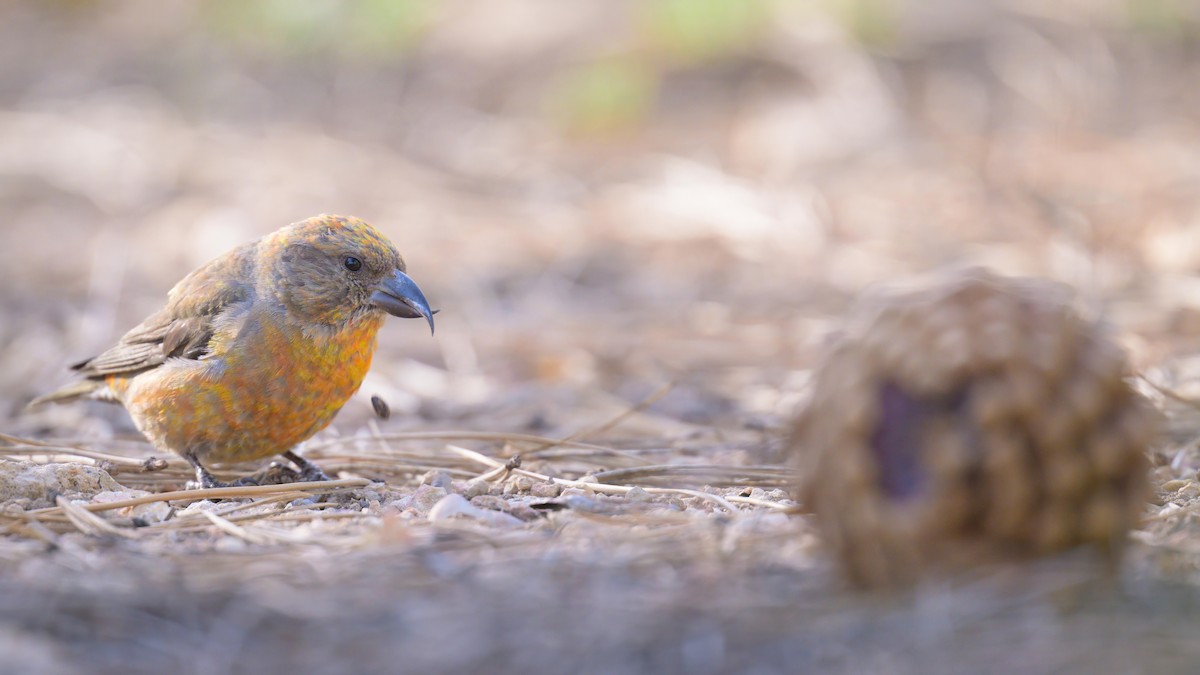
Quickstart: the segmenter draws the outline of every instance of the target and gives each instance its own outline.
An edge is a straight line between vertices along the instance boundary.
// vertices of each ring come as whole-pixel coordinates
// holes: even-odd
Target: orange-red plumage
[[[75,366],[87,379],[35,401],[60,401],[86,397],[119,402],[126,407],[139,429],[158,447],[179,453],[195,465],[201,485],[216,485],[204,467],[206,463],[251,460],[283,454],[299,465],[307,478],[323,477],[319,470],[289,450],[328,425],[349,397],[358,389],[370,365],[385,312],[408,318],[425,317],[432,327],[432,313],[418,287],[405,275],[405,264],[393,245],[369,224],[355,218],[323,215],[291,225],[225,254],[188,275],[169,292],[167,306],[130,331],[109,351]]]

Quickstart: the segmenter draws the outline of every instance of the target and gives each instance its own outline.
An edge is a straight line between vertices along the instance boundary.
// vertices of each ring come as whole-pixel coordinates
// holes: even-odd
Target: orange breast
[[[268,457],[288,450],[327,426],[347,400],[357,391],[370,365],[382,317],[371,314],[352,322],[340,331],[310,334],[291,324],[251,315],[233,341],[224,347],[224,356],[199,362],[173,362],[133,378],[124,399],[135,422],[156,445],[181,453],[194,452],[203,461],[242,461]]]

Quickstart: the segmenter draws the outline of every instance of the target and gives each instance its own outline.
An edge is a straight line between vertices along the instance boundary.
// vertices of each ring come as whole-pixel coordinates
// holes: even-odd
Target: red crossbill
[[[370,365],[385,312],[403,318],[425,318],[433,330],[433,313],[394,245],[369,224],[352,217],[321,215],[286,227],[226,253],[189,274],[168,293],[167,305],[124,335],[115,346],[100,355],[71,366],[86,378],[36,400],[30,405],[87,398],[118,403],[126,407],[137,427],[157,447],[178,453],[193,465],[200,487],[221,486],[204,466],[210,462],[248,461],[281,454],[296,465],[305,480],[325,479],[320,469],[292,451],[295,446],[326,427],[360,385]]]

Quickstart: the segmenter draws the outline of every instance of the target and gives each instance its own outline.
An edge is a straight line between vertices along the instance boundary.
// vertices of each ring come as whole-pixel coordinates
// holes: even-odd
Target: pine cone
[[[1149,494],[1146,450],[1157,428],[1158,413],[1127,383],[1128,367],[1124,353],[1102,327],[1074,312],[1066,288],[1046,281],[1006,279],[975,269],[926,288],[864,300],[855,307],[814,377],[811,402],[799,416],[790,446],[802,477],[801,494],[851,579],[868,587],[911,583],[926,569],[1059,551],[1082,544],[1095,544],[1115,557]]]

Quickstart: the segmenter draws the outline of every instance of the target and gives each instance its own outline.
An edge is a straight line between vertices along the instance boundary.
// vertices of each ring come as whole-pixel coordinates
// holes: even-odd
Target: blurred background
[[[384,393],[398,412],[459,418],[512,405],[507,424],[568,424],[543,409],[550,402],[636,401],[669,380],[679,384],[656,409],[689,423],[745,423],[790,411],[794,375],[845,300],[871,284],[947,264],[983,263],[1005,272],[1045,275],[1077,286],[1086,301],[1149,341],[1131,340],[1139,357],[1156,358],[1200,336],[1200,226],[1200,90],[1196,65],[1200,4],[1183,0],[1098,0],[1056,3],[942,0],[411,0],[169,3],[57,1],[4,3],[0,19],[0,248],[8,253],[0,272],[0,415],[22,432],[129,432],[118,410],[74,408],[17,416],[27,399],[68,379],[64,364],[94,354],[162,303],[166,290],[187,271],[242,242],[319,212],[354,214],[376,224],[398,243],[415,277],[443,311],[434,341],[412,322],[389,324],[366,393]],[[364,397],[346,411],[348,421],[369,411]]]
[[[439,314],[435,339],[417,322],[389,322],[365,387],[322,437],[365,433],[372,394],[382,395],[394,411],[384,430],[468,428],[564,435],[604,422],[672,381],[670,393],[614,431],[714,462],[772,462],[818,346],[842,308],[863,289],[948,265],[974,264],[1060,280],[1078,289],[1084,307],[1115,322],[1140,369],[1174,363],[1200,345],[1200,2],[1185,0],[361,0],[159,2],[155,0],[24,0],[0,4],[0,431],[88,443],[139,438],[121,409],[96,404],[23,412],[26,401],[70,379],[65,364],[96,354],[161,304],[169,287],[190,270],[242,242],[321,212],[351,214],[373,223],[393,239]],[[786,602],[846,613],[843,598],[816,603],[828,578],[779,576],[777,560],[734,582],[676,570],[672,595],[637,598],[679,649],[658,660],[650,639],[620,663],[708,673],[716,630],[722,659],[755,640],[720,630],[733,616],[720,602]],[[911,616],[771,621],[777,609],[763,612],[773,631],[800,624],[816,631],[773,643],[775,663],[853,672],[885,663],[832,647],[850,631],[895,654],[906,648],[894,638]],[[664,578],[588,567],[564,572],[537,594],[497,592],[554,629],[559,589],[578,588],[581,605],[624,618],[626,597],[612,588],[660,588]],[[1131,673],[1145,654],[1118,648],[1130,625],[1090,619],[1053,635],[1079,647],[1112,646],[1087,658],[1104,671],[1125,657]],[[1043,624],[1016,622],[984,652],[959,649],[981,664],[1019,641],[1061,667]],[[506,622],[501,604],[431,593],[435,616],[457,598],[482,629]],[[461,644],[418,618],[405,644]],[[596,654],[642,632],[622,620],[592,643]],[[1146,602],[1130,615],[1152,635],[1167,635]],[[507,589],[514,578],[487,569],[474,588]],[[1188,644],[1182,633],[1171,649],[1145,649],[1178,666]],[[228,602],[252,622],[274,605]],[[336,564],[324,571],[343,581],[364,569]],[[1189,551],[1177,567],[1193,577],[1200,564]],[[207,595],[183,602],[202,618]],[[424,569],[421,556],[389,561]],[[687,604],[696,597],[714,598],[705,610]],[[312,636],[331,630],[313,615]]]

